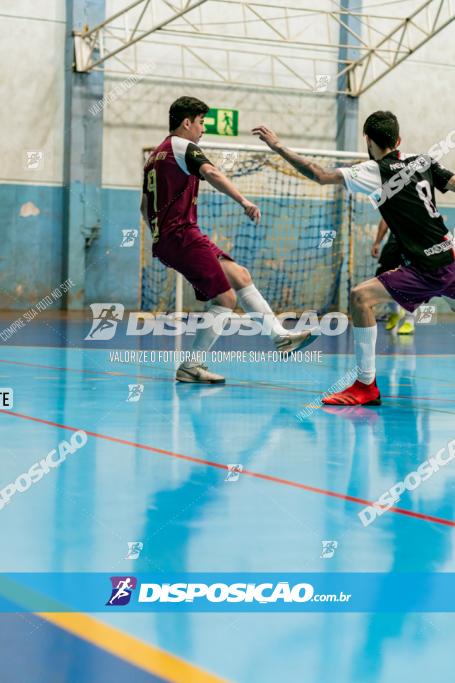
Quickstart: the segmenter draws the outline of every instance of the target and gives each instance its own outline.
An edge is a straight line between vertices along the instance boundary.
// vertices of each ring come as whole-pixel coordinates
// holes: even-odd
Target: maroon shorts
[[[395,301],[406,310],[412,312],[423,303],[427,303],[432,297],[444,296],[455,299],[455,262],[432,271],[421,270],[413,266],[401,266],[395,269],[383,273],[377,276],[378,280],[382,283]]]
[[[173,232],[169,235],[161,236],[158,243],[153,246],[153,253],[165,266],[173,268],[184,276],[193,287],[197,299],[201,301],[208,301],[229,290],[231,286],[224,273],[219,261],[221,257],[233,261],[230,256],[221,249],[196,227],[188,227],[180,231]]]

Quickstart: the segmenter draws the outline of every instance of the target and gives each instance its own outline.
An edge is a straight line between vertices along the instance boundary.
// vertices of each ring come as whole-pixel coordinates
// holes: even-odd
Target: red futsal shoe
[[[338,393],[332,394],[322,399],[322,403],[326,405],[341,405],[345,406],[350,405],[381,405],[381,397],[375,378],[371,384],[367,385],[357,380],[349,387]]]

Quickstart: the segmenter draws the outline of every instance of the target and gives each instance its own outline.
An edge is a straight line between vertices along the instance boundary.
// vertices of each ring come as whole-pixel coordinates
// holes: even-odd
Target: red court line
[[[0,363],[20,365],[27,367],[32,367],[55,370],[66,372],[77,372],[92,375],[100,374],[112,376],[134,377],[151,381],[162,381],[175,383],[174,377],[155,377],[148,375],[143,375],[135,372],[127,373],[116,371],[89,370],[76,368],[69,368],[62,366],[55,366],[0,359]],[[282,386],[270,383],[262,382],[247,382],[233,383],[228,381],[226,387],[258,388],[257,389],[265,388],[273,390],[313,394],[319,395],[321,392],[305,388]],[[428,397],[389,395],[382,394],[382,398],[435,401],[455,403],[455,399]]]
[[[366,506],[372,506],[373,502],[365,499],[312,486],[286,479],[248,470],[242,470],[241,475],[255,478],[323,495]],[[222,470],[229,470],[228,466],[214,461],[186,455],[111,436],[83,429],[86,434],[94,437],[144,450],[195,463],[202,464]],[[443,525],[455,527],[455,521],[430,515],[428,515],[397,507],[392,507],[387,510],[417,519],[433,522]],[[83,428],[70,426],[8,410],[0,410],[1,413],[75,432]]]

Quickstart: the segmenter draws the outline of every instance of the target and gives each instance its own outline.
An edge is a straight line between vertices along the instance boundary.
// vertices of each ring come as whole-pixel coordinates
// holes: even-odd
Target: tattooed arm
[[[284,147],[275,133],[270,129],[263,125],[253,128],[253,134],[258,136],[262,140],[274,151],[289,163],[300,173],[306,177],[322,185],[331,184],[344,184],[343,175],[338,169],[332,171],[325,169],[310,159],[301,156]]]

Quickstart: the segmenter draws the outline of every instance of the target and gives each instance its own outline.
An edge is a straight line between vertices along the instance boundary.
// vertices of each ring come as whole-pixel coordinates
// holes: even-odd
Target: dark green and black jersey
[[[446,191],[447,183],[454,174],[440,165],[428,155],[404,155],[395,149],[379,161],[370,160],[347,168],[340,168],[348,191],[353,192],[361,192],[368,195],[373,205],[377,207],[390,229],[395,236],[402,252],[405,262],[426,270],[434,270],[455,261],[455,250],[452,236],[449,232],[436,206],[434,190]]]

